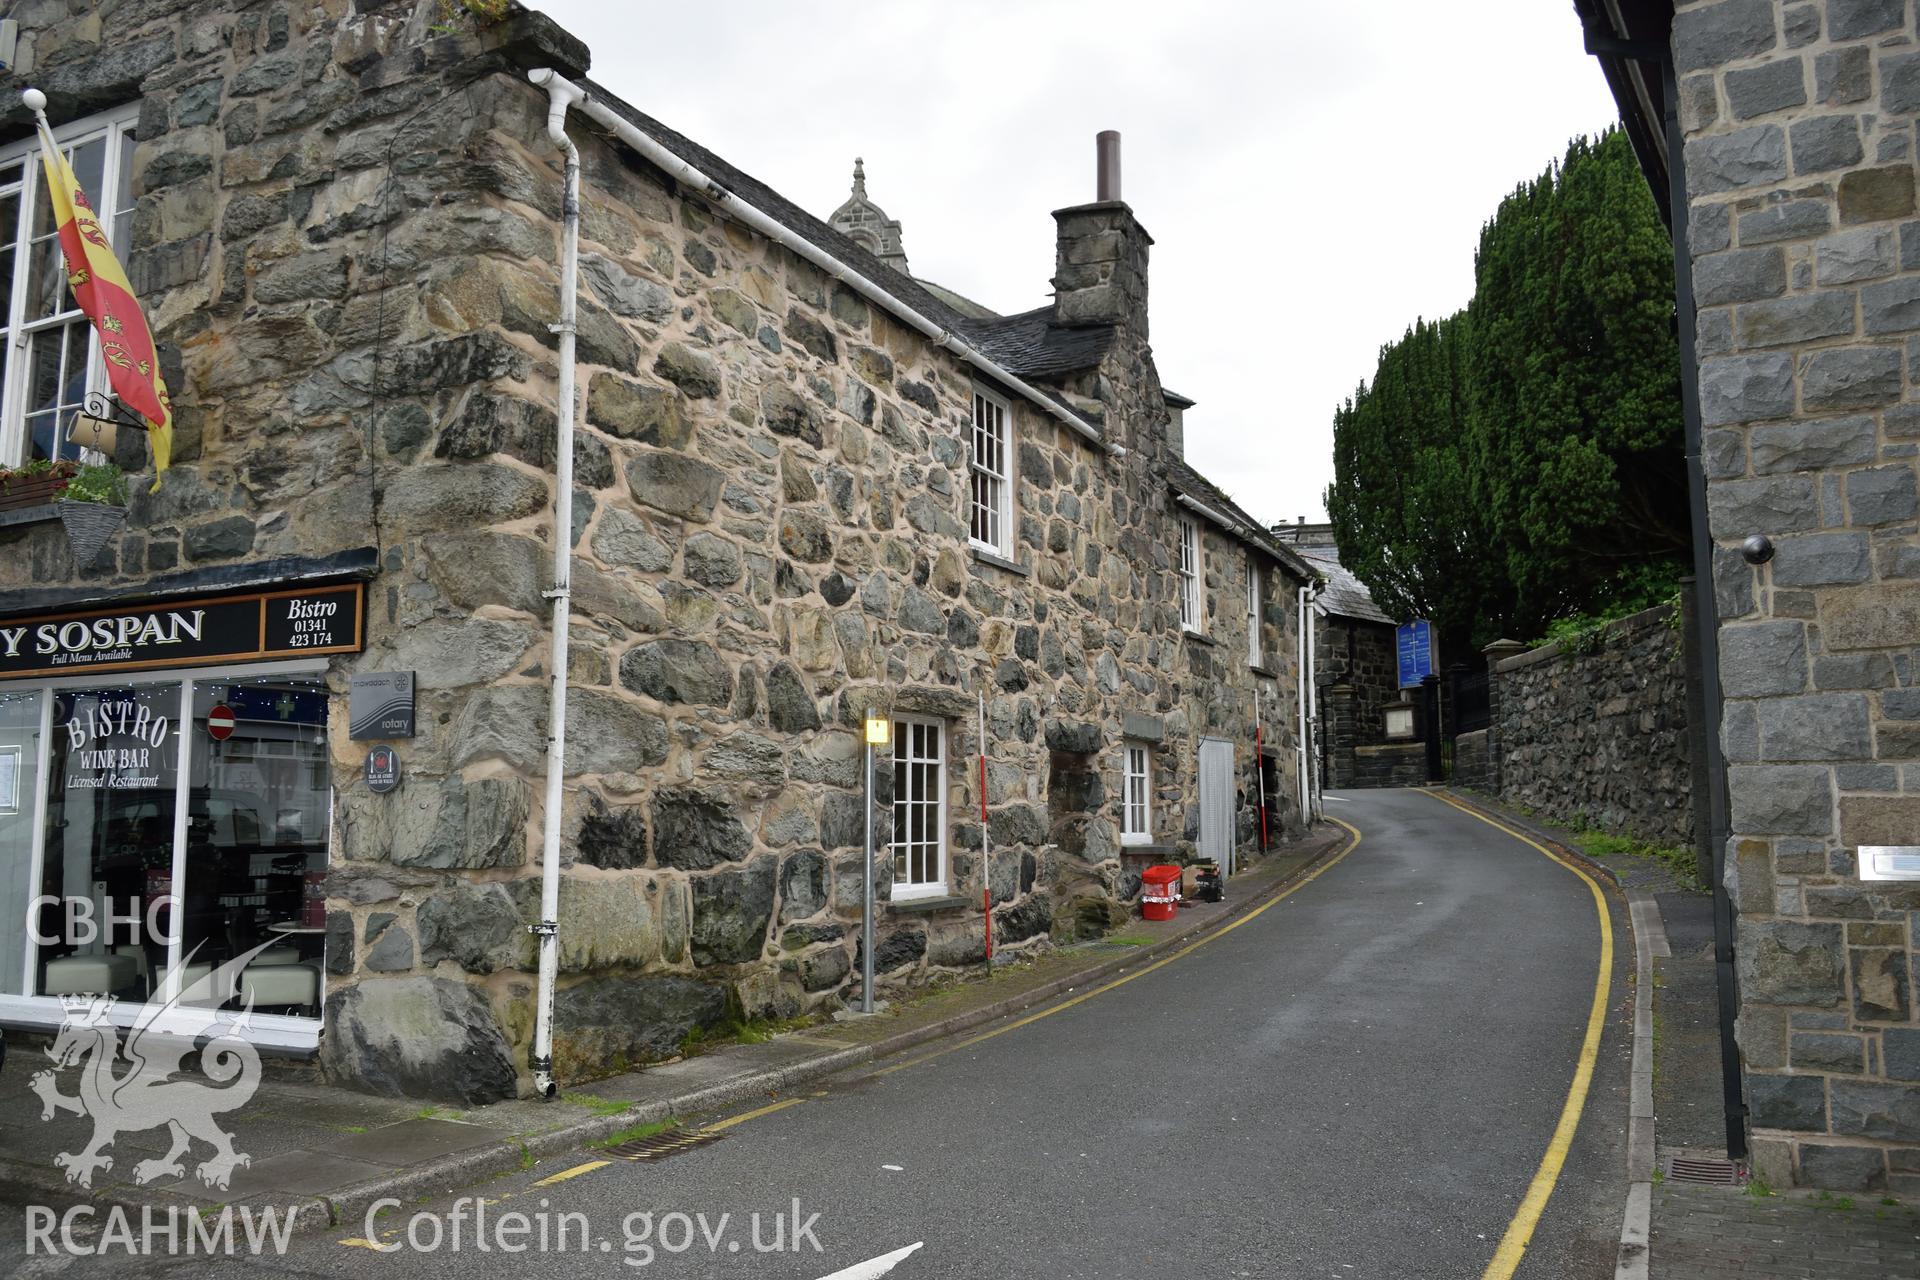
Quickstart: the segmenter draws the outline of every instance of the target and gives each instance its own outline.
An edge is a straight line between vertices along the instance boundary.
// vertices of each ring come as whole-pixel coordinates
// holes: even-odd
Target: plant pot
[[[98,503],[59,500],[55,504],[68,536],[76,568],[88,568],[126,519],[129,508]]]
[[[11,510],[49,505],[55,501],[59,491],[67,482],[68,476],[34,476],[12,480],[0,486],[0,510]]]

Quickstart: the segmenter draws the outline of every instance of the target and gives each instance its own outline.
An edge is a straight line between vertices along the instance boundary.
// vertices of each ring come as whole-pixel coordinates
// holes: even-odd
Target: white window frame
[[[1186,516],[1179,517],[1180,536],[1178,574],[1180,621],[1184,631],[1197,634],[1202,631],[1203,617],[1201,584],[1203,572],[1203,552],[1197,522]]]
[[[1010,401],[976,385],[973,390],[973,414],[969,445],[969,545],[1007,559],[1013,558],[1013,415]],[[998,457],[982,456],[990,451]]]
[[[31,336],[39,332],[56,330],[79,319],[88,334],[86,379],[80,397],[109,391],[96,331],[77,308],[52,316],[26,320],[35,205],[45,198],[45,177],[38,133],[0,150],[0,197],[19,196],[15,226],[0,228],[14,246],[12,291],[0,300],[0,325],[7,348],[6,373],[0,389],[0,466],[17,466],[27,460],[29,444],[26,422],[31,384]],[[115,209],[124,164],[131,164],[130,147],[108,145],[104,151],[99,191],[87,191],[101,226],[124,264],[133,208]],[[71,159],[74,148],[99,138],[130,140],[138,115],[138,106],[93,115],[53,130],[54,138]],[[55,244],[56,258],[64,275],[64,257]],[[63,370],[62,385],[72,377]]]
[[[947,896],[949,874],[948,839],[948,789],[947,748],[949,735],[947,722],[936,718],[896,715],[893,719],[893,757],[896,769],[903,753],[909,751],[910,736],[907,730],[915,726],[931,729],[938,735],[935,755],[908,756],[912,762],[933,765],[937,783],[937,797],[933,800],[935,819],[934,858],[937,874],[933,879],[911,882],[904,880],[899,870],[902,857],[906,856],[911,866],[910,843],[904,839],[905,825],[902,820],[901,807],[904,803],[930,803],[923,797],[902,797],[897,774],[892,807],[893,820],[888,853],[893,862],[894,872],[890,897],[894,901]]]
[[[1150,843],[1152,839],[1152,749],[1146,742],[1128,741],[1123,744],[1122,766],[1122,809],[1121,844],[1126,845],[1140,845]]]
[[[29,882],[36,894],[44,881],[47,792],[45,769],[52,741],[54,692],[178,681],[180,752],[177,772],[171,873],[174,886],[186,885],[186,852],[191,790],[191,761],[186,752],[200,746],[191,739],[196,683],[226,683],[246,678],[303,675],[324,676],[329,664],[325,658],[174,669],[166,668],[9,681],[10,687],[41,692],[41,761],[29,863]],[[317,1048],[324,1017],[219,1010],[211,1014],[226,1033],[264,1048],[307,1053]],[[24,939],[24,991],[0,991],[0,1026],[55,1031],[63,1022],[60,998],[29,994],[38,969],[38,947],[30,933]],[[205,1034],[206,1011],[176,1011],[153,1022],[154,1030],[190,1036]],[[142,1013],[142,1005],[116,1001],[108,1019],[121,1028],[130,1027]],[[182,959],[183,933],[177,930],[167,949],[167,968],[176,968]],[[330,867],[334,860],[333,796],[329,793],[327,842]],[[322,966],[321,1003],[324,1010],[327,977]]]
[[[1261,634],[1262,578],[1261,567],[1254,553],[1249,551],[1247,558],[1248,584],[1248,598],[1247,613],[1249,666],[1260,667],[1263,661],[1263,651]]]

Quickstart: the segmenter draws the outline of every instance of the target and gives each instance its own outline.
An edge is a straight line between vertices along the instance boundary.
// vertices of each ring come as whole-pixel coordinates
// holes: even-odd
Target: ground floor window
[[[207,997],[206,1005],[317,1017],[323,994],[324,888],[331,808],[327,739],[329,697],[318,672],[253,669],[174,676],[77,679],[0,693],[0,995],[112,994],[138,1003],[152,994],[169,968],[179,963],[187,986],[231,960],[254,953],[233,980]]]
[[[1151,765],[1149,747],[1139,743],[1129,743],[1124,747],[1123,810],[1122,841],[1131,844],[1146,843],[1151,840]]]
[[[946,890],[946,786],[943,725],[933,721],[897,718],[893,724],[894,778],[892,849],[894,862],[893,899],[939,895]]]

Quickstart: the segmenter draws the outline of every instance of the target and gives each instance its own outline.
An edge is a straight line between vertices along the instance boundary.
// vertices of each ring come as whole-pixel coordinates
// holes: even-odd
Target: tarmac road
[[[617,1161],[541,1187],[567,1160],[486,1185],[489,1253],[476,1252],[469,1205],[459,1253],[446,1247],[453,1199],[402,1207],[379,1224],[386,1231],[421,1213],[416,1242],[444,1233],[439,1250],[377,1253],[338,1242],[360,1228],[297,1239],[285,1257],[240,1262],[35,1259],[26,1275],[526,1277],[605,1275],[820,1277],[919,1242],[921,1248],[888,1273],[906,1280],[946,1277],[1482,1277],[1540,1165],[1575,1078],[1599,974],[1601,925],[1587,884],[1537,851],[1425,793],[1392,790],[1336,796],[1328,812],[1364,833],[1360,846],[1309,884],[1187,955],[1065,1009],[850,1073],[730,1128],[722,1141],[651,1164]],[[1624,1194],[1629,933],[1611,898],[1616,948],[1605,1031],[1579,1130],[1517,1276],[1592,1280],[1611,1275]],[[500,1252],[500,1214],[528,1213],[527,1252]],[[556,1248],[562,1211],[587,1215],[566,1229],[567,1249]]]

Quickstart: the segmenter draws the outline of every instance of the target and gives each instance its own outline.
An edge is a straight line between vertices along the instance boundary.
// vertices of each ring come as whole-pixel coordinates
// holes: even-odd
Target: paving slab
[[[298,1150],[255,1160],[233,1171],[226,1189],[208,1188],[194,1172],[194,1161],[188,1159],[186,1175],[157,1185],[160,1190],[182,1192],[198,1198],[215,1198],[225,1201],[287,1193],[299,1195],[316,1195],[380,1175],[382,1166],[329,1153]]]
[[[435,1118],[416,1118],[334,1140],[323,1149],[324,1154],[393,1167],[402,1166],[501,1141],[499,1132],[491,1128]]]

